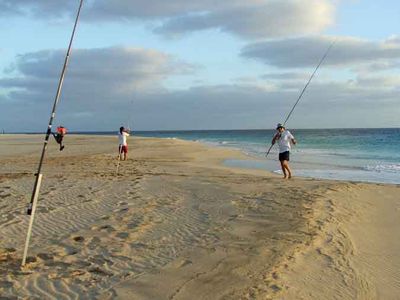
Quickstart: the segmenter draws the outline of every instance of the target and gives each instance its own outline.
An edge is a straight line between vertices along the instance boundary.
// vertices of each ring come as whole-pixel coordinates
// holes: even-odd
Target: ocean
[[[374,129],[288,129],[295,137],[298,144],[292,148],[290,161],[294,176],[382,183],[400,184],[400,128]],[[271,130],[204,130],[202,131],[167,131],[135,132],[134,134],[140,136],[166,138],[174,138],[195,141],[214,146],[238,149],[249,156],[249,160],[228,160],[224,163],[229,166],[262,169],[281,174],[277,157],[278,153],[276,145],[266,159],[265,155],[275,131]]]

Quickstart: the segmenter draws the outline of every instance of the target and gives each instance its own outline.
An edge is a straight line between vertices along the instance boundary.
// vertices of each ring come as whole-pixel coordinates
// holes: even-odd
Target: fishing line
[[[306,90],[316,73],[319,68],[322,64],[325,59],[336,41],[336,38],[330,45],[319,62],[309,79],[304,87],[301,92],[297,100],[288,114],[283,124],[284,127],[291,116],[294,110],[298,104],[304,94]],[[269,148],[266,154],[266,158],[267,157],[271,150],[274,144],[272,144]]]

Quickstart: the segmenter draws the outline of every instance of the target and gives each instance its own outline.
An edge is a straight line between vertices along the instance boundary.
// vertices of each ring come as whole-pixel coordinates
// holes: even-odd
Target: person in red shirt
[[[66,128],[62,126],[58,126],[57,129],[56,133],[52,133],[56,141],[60,146],[60,149],[58,150],[62,151],[65,147],[63,144],[63,139],[66,133],[67,133],[67,129]]]

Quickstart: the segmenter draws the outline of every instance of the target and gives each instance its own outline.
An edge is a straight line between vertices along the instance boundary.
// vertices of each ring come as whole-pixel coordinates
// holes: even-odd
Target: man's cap
[[[279,123],[278,122],[276,129],[283,128],[285,128],[283,124]]]

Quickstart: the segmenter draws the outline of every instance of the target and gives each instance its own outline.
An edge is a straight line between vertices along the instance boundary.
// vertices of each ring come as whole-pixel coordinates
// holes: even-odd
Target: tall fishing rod
[[[50,118],[47,129],[40,159],[37,171],[35,175],[36,177],[31,199],[29,206],[27,210],[27,214],[31,216],[27,233],[25,245],[22,262],[22,266],[25,266],[29,245],[36,207],[43,174],[41,172],[46,150],[51,132],[52,125],[54,120],[57,106],[60,96],[64,80],[65,74],[69,60],[73,41],[79,18],[81,10],[83,4],[83,0],[80,0],[80,2],[75,21],[73,29],[69,43],[63,67],[59,81],[57,90]]]
[[[128,122],[127,123],[128,129],[130,132],[133,127],[133,113],[134,105],[134,101],[132,98],[130,102],[129,114]]]
[[[117,164],[116,171],[116,175],[120,174],[119,173],[119,169],[122,153],[122,145],[119,145],[119,152]]]
[[[330,45],[319,62],[314,71],[310,77],[308,81],[302,90],[297,100],[287,116],[283,124],[284,127],[292,114],[295,108],[299,102],[306,90],[316,73],[319,68],[322,64],[325,59],[336,41],[336,38]],[[267,157],[271,150],[274,144],[271,144],[266,154],[266,158]]]

